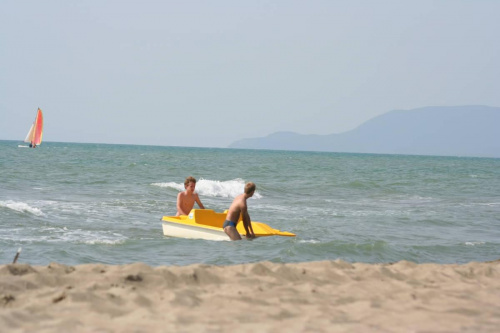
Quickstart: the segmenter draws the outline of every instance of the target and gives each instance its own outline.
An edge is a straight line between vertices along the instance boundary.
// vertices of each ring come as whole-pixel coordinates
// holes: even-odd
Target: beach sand
[[[266,262],[229,266],[214,266],[202,265],[153,267],[140,263],[121,265],[90,264],[71,266],[53,263],[47,266],[32,266],[20,263],[0,266],[0,332],[261,332],[500,332],[500,261],[478,263],[474,262],[462,265],[419,264],[403,261],[391,264],[353,264],[338,260],[332,261],[283,264]]]

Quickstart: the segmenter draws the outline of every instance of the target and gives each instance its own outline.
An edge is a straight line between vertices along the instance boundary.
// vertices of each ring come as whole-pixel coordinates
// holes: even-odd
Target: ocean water
[[[500,259],[500,159],[275,151],[120,145],[62,143],[45,142],[36,149],[20,148],[17,141],[0,141],[0,264],[11,263],[17,250],[22,249],[18,262],[40,265],[58,262],[70,265],[89,263],[120,264],[142,262],[152,265],[187,265],[195,263],[227,265],[262,261],[281,262],[297,262],[341,259],[350,262],[381,263],[407,260],[419,263],[460,263]],[[185,177],[191,175],[198,179],[196,190],[206,208],[222,211],[228,208],[234,196],[242,192],[245,181],[257,183],[257,194],[248,201],[251,220],[264,222],[280,230],[296,233],[298,237],[266,237],[250,241],[224,242],[170,238],[163,235],[160,218],[164,215],[175,215],[177,193],[182,190]]]

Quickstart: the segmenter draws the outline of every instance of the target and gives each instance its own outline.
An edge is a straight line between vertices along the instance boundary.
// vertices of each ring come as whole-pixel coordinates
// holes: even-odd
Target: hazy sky
[[[500,1],[489,0],[341,1],[234,1],[134,1],[78,0],[42,1],[0,0],[0,140],[23,140],[39,106],[45,115],[45,141],[147,144],[175,146],[224,147],[241,138],[264,136],[277,131],[292,131],[304,134],[329,134],[347,131],[376,116],[392,110],[445,105],[479,105],[500,106]]]

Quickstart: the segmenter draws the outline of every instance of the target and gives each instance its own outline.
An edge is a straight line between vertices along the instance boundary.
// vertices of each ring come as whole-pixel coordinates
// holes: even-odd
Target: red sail
[[[38,145],[42,142],[43,130],[43,115],[41,110],[39,107],[37,114],[34,124],[34,132],[32,144]]]

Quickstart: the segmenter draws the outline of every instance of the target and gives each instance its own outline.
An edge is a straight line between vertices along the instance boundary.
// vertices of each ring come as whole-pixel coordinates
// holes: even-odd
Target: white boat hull
[[[183,238],[194,239],[214,240],[219,241],[228,241],[230,240],[227,234],[222,230],[218,230],[202,228],[195,226],[186,225],[182,224],[164,221],[162,223],[163,230],[163,234],[166,236]]]

